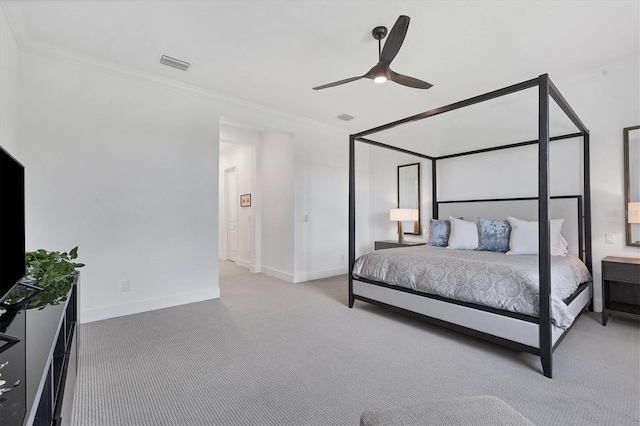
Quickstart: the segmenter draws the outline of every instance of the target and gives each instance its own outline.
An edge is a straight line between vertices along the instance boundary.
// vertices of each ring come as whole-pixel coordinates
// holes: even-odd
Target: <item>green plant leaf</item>
[[[25,263],[28,277],[36,281],[36,285],[44,289],[44,290],[36,295],[27,306],[29,308],[37,308],[41,309],[50,304],[54,305],[62,302],[66,300],[66,296],[72,284],[78,268],[84,267],[85,264],[72,261],[77,258],[78,247],[77,246],[68,252],[63,252],[55,251],[49,252],[43,249],[25,253]],[[15,302],[21,300],[20,293],[12,293],[5,298],[5,303],[11,303],[12,298]]]

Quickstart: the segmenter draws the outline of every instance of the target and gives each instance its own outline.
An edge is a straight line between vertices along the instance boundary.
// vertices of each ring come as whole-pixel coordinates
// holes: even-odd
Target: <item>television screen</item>
[[[25,274],[25,221],[24,198],[24,167],[0,146],[0,301],[4,296]]]

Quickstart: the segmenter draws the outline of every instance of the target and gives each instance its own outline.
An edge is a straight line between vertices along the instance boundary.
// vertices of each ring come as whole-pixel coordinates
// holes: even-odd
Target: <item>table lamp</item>
[[[403,221],[418,221],[418,209],[409,209],[397,208],[390,210],[390,221],[398,221],[398,243],[404,243]]]

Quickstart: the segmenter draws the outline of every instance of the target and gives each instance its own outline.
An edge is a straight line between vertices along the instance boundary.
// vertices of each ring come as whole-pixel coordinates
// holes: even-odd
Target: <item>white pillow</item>
[[[508,217],[508,221],[511,227],[511,231],[509,245],[510,250],[505,254],[512,255],[538,254],[538,221],[526,221],[518,219],[512,217]],[[562,237],[561,232],[564,219],[554,219],[550,221],[550,235],[551,255],[558,256],[563,256],[568,253],[567,248],[568,246],[566,240]]]
[[[569,253],[568,252],[568,243],[561,233],[559,238],[558,245],[552,247],[552,255],[563,256],[564,256]],[[555,247],[557,254],[553,252]]]
[[[462,249],[473,250],[478,247],[479,243],[477,224],[472,221],[466,221],[452,217],[449,217],[451,230],[447,248],[452,249]]]

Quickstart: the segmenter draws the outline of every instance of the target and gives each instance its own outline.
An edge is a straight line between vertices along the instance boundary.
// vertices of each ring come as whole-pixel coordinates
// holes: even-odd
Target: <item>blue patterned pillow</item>
[[[428,245],[430,246],[447,247],[450,234],[450,220],[439,220],[431,219],[430,222],[429,240]]]
[[[509,243],[511,228],[507,220],[499,220],[478,218],[479,242],[479,246],[477,250],[499,252],[507,252],[509,249]]]

